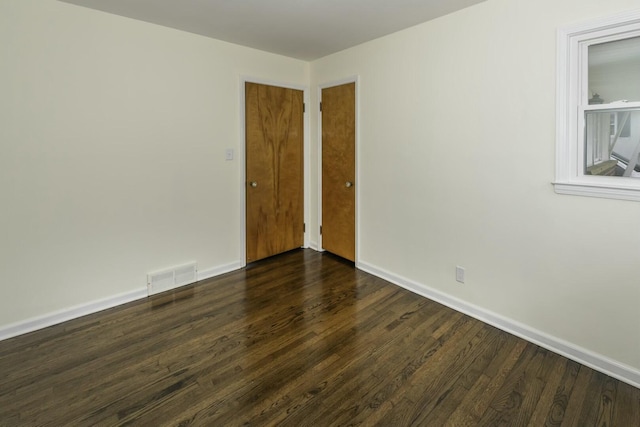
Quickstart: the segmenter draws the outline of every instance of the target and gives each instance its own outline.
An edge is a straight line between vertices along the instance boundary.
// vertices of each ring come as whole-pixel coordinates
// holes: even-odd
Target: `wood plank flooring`
[[[370,426],[640,426],[640,390],[362,272],[337,257],[308,250],[298,250],[256,263],[220,277],[0,342],[0,426],[92,426],[96,425],[187,426]]]

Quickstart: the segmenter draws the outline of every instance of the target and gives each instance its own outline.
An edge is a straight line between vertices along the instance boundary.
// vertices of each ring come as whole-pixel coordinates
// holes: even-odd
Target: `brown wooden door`
[[[343,85],[322,89],[322,245],[325,250],[355,262],[355,184],[355,117],[355,82]]]
[[[246,250],[247,263],[290,250],[301,247],[304,239],[303,216],[303,91],[246,82],[245,87],[246,157]]]

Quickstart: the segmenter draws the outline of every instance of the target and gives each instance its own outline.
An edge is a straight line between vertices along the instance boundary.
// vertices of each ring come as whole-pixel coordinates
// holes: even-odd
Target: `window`
[[[555,189],[557,193],[623,199],[640,201],[640,10],[558,30],[557,163]]]

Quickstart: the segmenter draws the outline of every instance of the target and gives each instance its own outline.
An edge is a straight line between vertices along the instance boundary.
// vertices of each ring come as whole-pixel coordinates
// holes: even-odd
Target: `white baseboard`
[[[103,299],[76,306],[8,325],[0,327],[0,341],[58,324],[67,321],[104,310],[140,299],[147,297],[147,289],[145,287],[138,290],[113,296]]]
[[[393,283],[412,292],[435,301],[526,340],[556,353],[636,387],[640,389],[640,371],[634,368],[533,328],[480,307],[463,301],[427,286],[364,262],[357,262],[357,268]]]
[[[311,241],[309,243],[309,248],[315,250],[315,251],[319,251],[318,244],[317,242]]]
[[[137,290],[76,306],[26,320],[4,326],[0,326],[0,341],[48,327],[57,324],[111,308],[140,299],[148,297],[147,287]],[[197,281],[203,280],[242,268],[240,261],[228,264],[197,272]]]
[[[232,263],[212,268],[205,270],[198,271],[197,276],[198,281],[204,280],[233,271],[237,270],[243,267],[242,263],[239,261]]]

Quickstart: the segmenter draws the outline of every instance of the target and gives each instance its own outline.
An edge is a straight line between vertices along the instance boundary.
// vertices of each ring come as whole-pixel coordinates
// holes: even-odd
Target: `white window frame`
[[[557,42],[558,56],[557,60],[556,169],[556,179],[554,183],[555,193],[640,201],[640,179],[634,178],[584,175],[584,112],[590,110],[614,110],[618,108],[640,107],[640,102],[632,102],[617,104],[588,105],[589,92],[588,87],[588,45],[623,39],[640,35],[640,9],[559,29]]]

